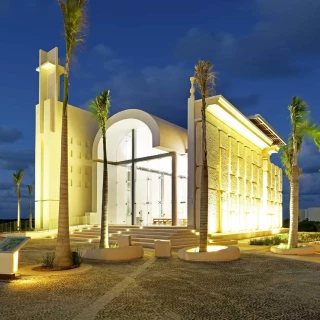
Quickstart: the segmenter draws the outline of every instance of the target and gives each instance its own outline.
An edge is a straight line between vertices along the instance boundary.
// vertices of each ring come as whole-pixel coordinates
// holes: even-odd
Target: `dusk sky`
[[[116,1],[90,0],[88,7],[89,26],[85,46],[77,54],[77,62],[72,65],[69,104],[86,109],[89,101],[102,90],[110,88],[112,99],[112,114],[127,108],[139,108],[186,128],[187,102],[190,86],[189,77],[193,75],[193,68],[199,59],[211,60],[217,75],[216,94],[222,94],[247,116],[260,113],[286,141],[290,131],[288,106],[293,95],[300,96],[309,104],[313,121],[320,122],[319,90],[320,84],[320,0],[215,0],[193,1],[188,0],[136,1]],[[55,47],[59,47],[59,55],[63,63],[64,51],[63,27],[60,9],[56,0],[0,0],[0,88],[1,106],[0,129],[0,218],[16,217],[16,200],[12,179],[12,172],[25,167],[26,173],[23,188],[22,218],[28,215],[26,184],[34,184],[34,154],[35,106],[38,102],[38,74],[35,70],[38,66],[39,48],[48,51]],[[309,142],[304,145],[300,159],[300,165],[303,170],[300,186],[300,208],[320,206],[320,152]],[[288,218],[288,183],[284,177],[284,216]],[[279,165],[279,155],[272,155],[272,161]]]

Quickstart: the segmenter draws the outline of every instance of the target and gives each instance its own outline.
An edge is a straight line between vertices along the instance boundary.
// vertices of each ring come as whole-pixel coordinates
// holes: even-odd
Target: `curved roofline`
[[[144,111],[137,109],[128,109],[119,112],[114,115],[108,119],[107,126],[107,130],[114,124],[120,121],[128,119],[134,119],[139,120],[145,124],[150,130],[152,134],[152,148],[159,148],[170,151],[175,151],[182,154],[186,153],[187,145],[187,130],[173,124],[160,118],[154,116]],[[97,151],[99,142],[102,137],[102,133],[100,129],[95,137],[92,150],[92,155],[94,159],[97,155]]]

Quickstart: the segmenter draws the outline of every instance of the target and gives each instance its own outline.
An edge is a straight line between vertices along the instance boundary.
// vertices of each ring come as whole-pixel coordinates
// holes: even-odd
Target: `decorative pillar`
[[[134,162],[135,156],[135,131],[136,130],[132,129],[132,150],[131,165],[132,163],[131,170],[131,224],[134,225],[135,223],[135,160]]]
[[[191,86],[190,91],[190,97],[188,100],[188,151],[187,149],[188,157],[188,204],[187,202],[188,208],[188,215],[187,213],[188,221],[188,226],[195,227],[195,178],[196,159],[195,158],[195,98],[195,89],[194,87],[195,77],[190,77]]]
[[[178,190],[177,183],[178,185],[177,169],[178,165],[177,164],[177,155],[175,151],[172,155],[172,226],[177,226],[178,224]]]
[[[48,52],[41,50],[39,52],[39,66],[36,70],[39,74],[39,102],[36,107],[35,149],[35,229],[46,229],[56,227],[52,223],[54,220],[57,224],[59,203],[60,169],[61,120],[61,108],[62,104],[59,103],[60,87],[60,76],[64,73],[64,68],[59,65],[58,52],[58,48],[55,48]]]

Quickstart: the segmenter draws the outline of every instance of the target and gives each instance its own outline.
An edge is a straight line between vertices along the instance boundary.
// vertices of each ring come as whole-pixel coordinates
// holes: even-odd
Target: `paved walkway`
[[[41,320],[61,319],[65,320],[134,319],[212,319],[216,320],[225,319],[231,320],[254,319],[293,319],[320,320],[320,264],[277,257],[268,253],[266,248],[248,246],[240,244],[243,259],[235,262],[223,263],[196,263],[180,261],[174,253],[173,259],[154,259],[152,250],[146,249],[144,259],[127,263],[104,263],[94,262],[91,269],[84,273],[67,276],[33,276],[23,275],[17,281],[0,281],[0,320],[36,319]],[[22,250],[20,264],[24,266],[41,262],[41,252],[54,249],[55,240],[33,240]],[[88,244],[75,244],[72,246],[82,248],[93,246]]]
[[[248,253],[261,254],[266,255],[271,257],[275,257],[294,260],[301,261],[320,263],[320,254],[318,253],[317,253],[313,255],[302,256],[292,255],[276,255],[270,252],[270,246],[253,246],[248,244],[248,240],[243,240],[239,241],[238,246],[243,253]]]

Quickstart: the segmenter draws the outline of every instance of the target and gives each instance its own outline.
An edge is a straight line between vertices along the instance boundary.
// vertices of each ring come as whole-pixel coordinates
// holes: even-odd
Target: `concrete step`
[[[74,235],[70,235],[70,239],[73,238],[82,238],[87,239],[100,238],[100,236],[95,236],[84,234],[72,234]]]
[[[234,245],[238,243],[238,241],[236,240],[221,239],[221,240],[219,239],[217,240],[209,240],[209,244],[214,245]]]

